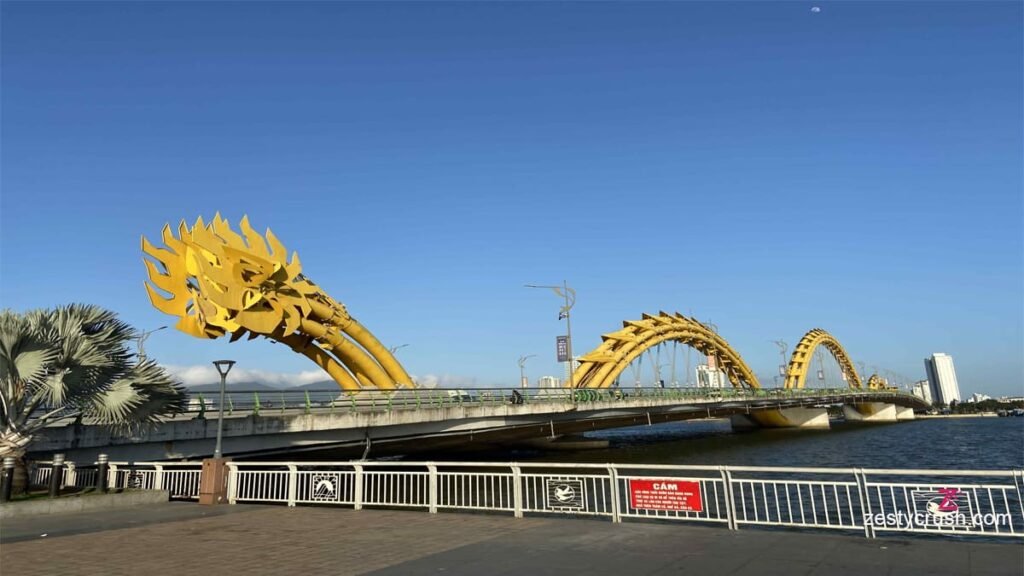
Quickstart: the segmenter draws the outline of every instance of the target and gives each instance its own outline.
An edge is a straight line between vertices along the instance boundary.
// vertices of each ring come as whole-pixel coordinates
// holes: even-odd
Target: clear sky
[[[935,351],[953,354],[964,393],[1024,394],[1024,245],[1022,195],[1022,3],[1011,2],[358,3],[2,2],[2,254],[1,305],[19,310],[83,300],[113,308],[138,327],[150,329],[173,321],[148,306],[139,236],[157,237],[163,223],[222,213],[236,223],[244,213],[300,253],[307,273],[389,345],[409,344],[398,353],[410,372],[457,384],[515,385],[518,355],[530,353],[529,378],[561,373],[554,359],[558,301],[553,294],[522,288],[522,284],[567,282],[579,291],[573,326],[577,353],[642,312],[679,311],[712,321],[758,373],[770,377],[779,361],[775,338],[794,344],[810,327],[823,327],[837,336],[855,359],[924,379],[923,358]],[[178,370],[227,355],[255,374],[295,381],[315,366],[270,342],[207,342],[167,329],[150,337],[146,352]]]

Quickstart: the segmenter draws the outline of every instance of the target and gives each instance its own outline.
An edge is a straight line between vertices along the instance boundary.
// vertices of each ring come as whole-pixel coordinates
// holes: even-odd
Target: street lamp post
[[[572,342],[570,311],[575,302],[576,296],[576,291],[568,286],[565,280],[562,286],[552,285],[525,285],[525,287],[532,288],[543,288],[552,289],[556,294],[564,299],[564,306],[560,309],[559,319],[565,319],[567,327],[566,339],[569,368],[568,372],[569,388],[575,388],[573,364],[574,360]]]
[[[222,458],[222,444],[223,422],[226,379],[229,372],[235,363],[233,360],[218,360],[213,362],[221,378],[220,383],[218,422],[214,458],[218,459]]]
[[[772,342],[780,348],[780,354],[781,362],[779,366],[779,376],[785,378],[786,374],[786,354],[788,346],[786,342],[780,339]],[[783,380],[783,386],[785,386],[785,380]]]
[[[144,343],[147,338],[152,334],[156,332],[167,328],[166,325],[150,331],[143,332],[137,336],[137,350],[138,356],[140,361],[145,359],[146,357],[144,349]]]
[[[525,373],[525,367],[526,361],[530,358],[537,356],[535,355],[523,355],[525,356],[520,356],[517,362],[519,366],[521,375],[520,384],[523,389],[528,388],[528,382]]]

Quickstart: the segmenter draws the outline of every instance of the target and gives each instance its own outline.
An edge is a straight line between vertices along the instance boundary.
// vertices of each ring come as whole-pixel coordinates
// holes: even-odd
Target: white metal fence
[[[869,536],[904,532],[1024,538],[1024,471],[988,471],[615,465],[532,463],[332,462],[252,463],[229,463],[229,502],[277,502],[293,506],[311,504],[362,507],[408,507],[429,510],[467,510],[511,513],[517,517],[529,514],[561,514],[608,517],[617,522],[628,519],[718,523],[737,530],[746,525],[854,531]]]
[[[232,504],[241,502],[349,506],[357,509],[372,507],[501,512],[516,516],[552,514],[607,517],[616,522],[632,519],[722,524],[733,530],[746,526],[820,529],[859,532],[868,537],[901,533],[1024,538],[1024,470],[993,471],[642,465],[615,464],[400,462],[228,462],[228,499]],[[167,489],[173,498],[198,499],[201,463],[111,463],[108,477],[111,488]],[[95,468],[71,466],[63,470],[66,485],[85,486],[95,485]],[[33,483],[46,484],[51,470],[45,464],[33,470]]]
[[[129,489],[168,490],[171,499],[197,500],[199,493],[201,470],[201,463],[195,462],[171,463],[167,462],[151,463],[109,462],[107,473],[107,485],[109,489]],[[61,468],[61,487],[86,488],[98,486],[98,467],[96,463],[82,465],[67,461]],[[49,484],[52,473],[52,462],[36,462],[30,470],[30,483],[37,486]]]

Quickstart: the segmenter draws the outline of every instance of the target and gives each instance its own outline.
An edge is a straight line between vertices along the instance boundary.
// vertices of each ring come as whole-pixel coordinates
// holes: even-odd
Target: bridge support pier
[[[826,429],[830,427],[827,410],[823,408],[787,408],[783,409],[756,411],[749,414],[737,414],[731,416],[731,423],[734,429],[740,429],[757,427],[778,428],[803,428]]]
[[[847,421],[852,422],[896,422],[898,418],[896,405],[887,403],[875,402],[863,403],[843,406],[844,415]]]
[[[911,420],[915,419],[914,412],[913,408],[896,406],[896,416],[897,420],[901,421],[906,420]]]

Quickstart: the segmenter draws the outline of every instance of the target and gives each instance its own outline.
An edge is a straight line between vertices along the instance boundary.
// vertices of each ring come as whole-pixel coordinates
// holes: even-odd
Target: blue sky
[[[926,354],[952,353],[964,392],[1021,393],[1024,388],[1024,255],[1022,167],[1022,5],[1018,2],[827,2],[745,3],[54,3],[2,3],[2,186],[0,298],[4,307],[24,309],[82,300],[108,306],[139,327],[154,328],[172,321],[148,306],[138,237],[156,237],[164,223],[221,213],[236,222],[246,213],[258,228],[268,227],[301,256],[307,273],[389,345],[409,344],[398,356],[415,375],[449,375],[448,382],[514,385],[520,354],[539,354],[528,364],[530,377],[558,373],[553,338],[561,332],[555,295],[521,288],[522,284],[569,282],[579,293],[573,324],[577,352],[589,349],[624,320],[663,309],[709,318],[760,375],[775,373],[778,337],[793,344],[812,326],[832,331],[855,359],[921,379]],[[168,330],[151,336],[146,351],[171,366],[198,366],[227,355],[254,372],[288,375],[316,368],[276,344],[205,342]]]

